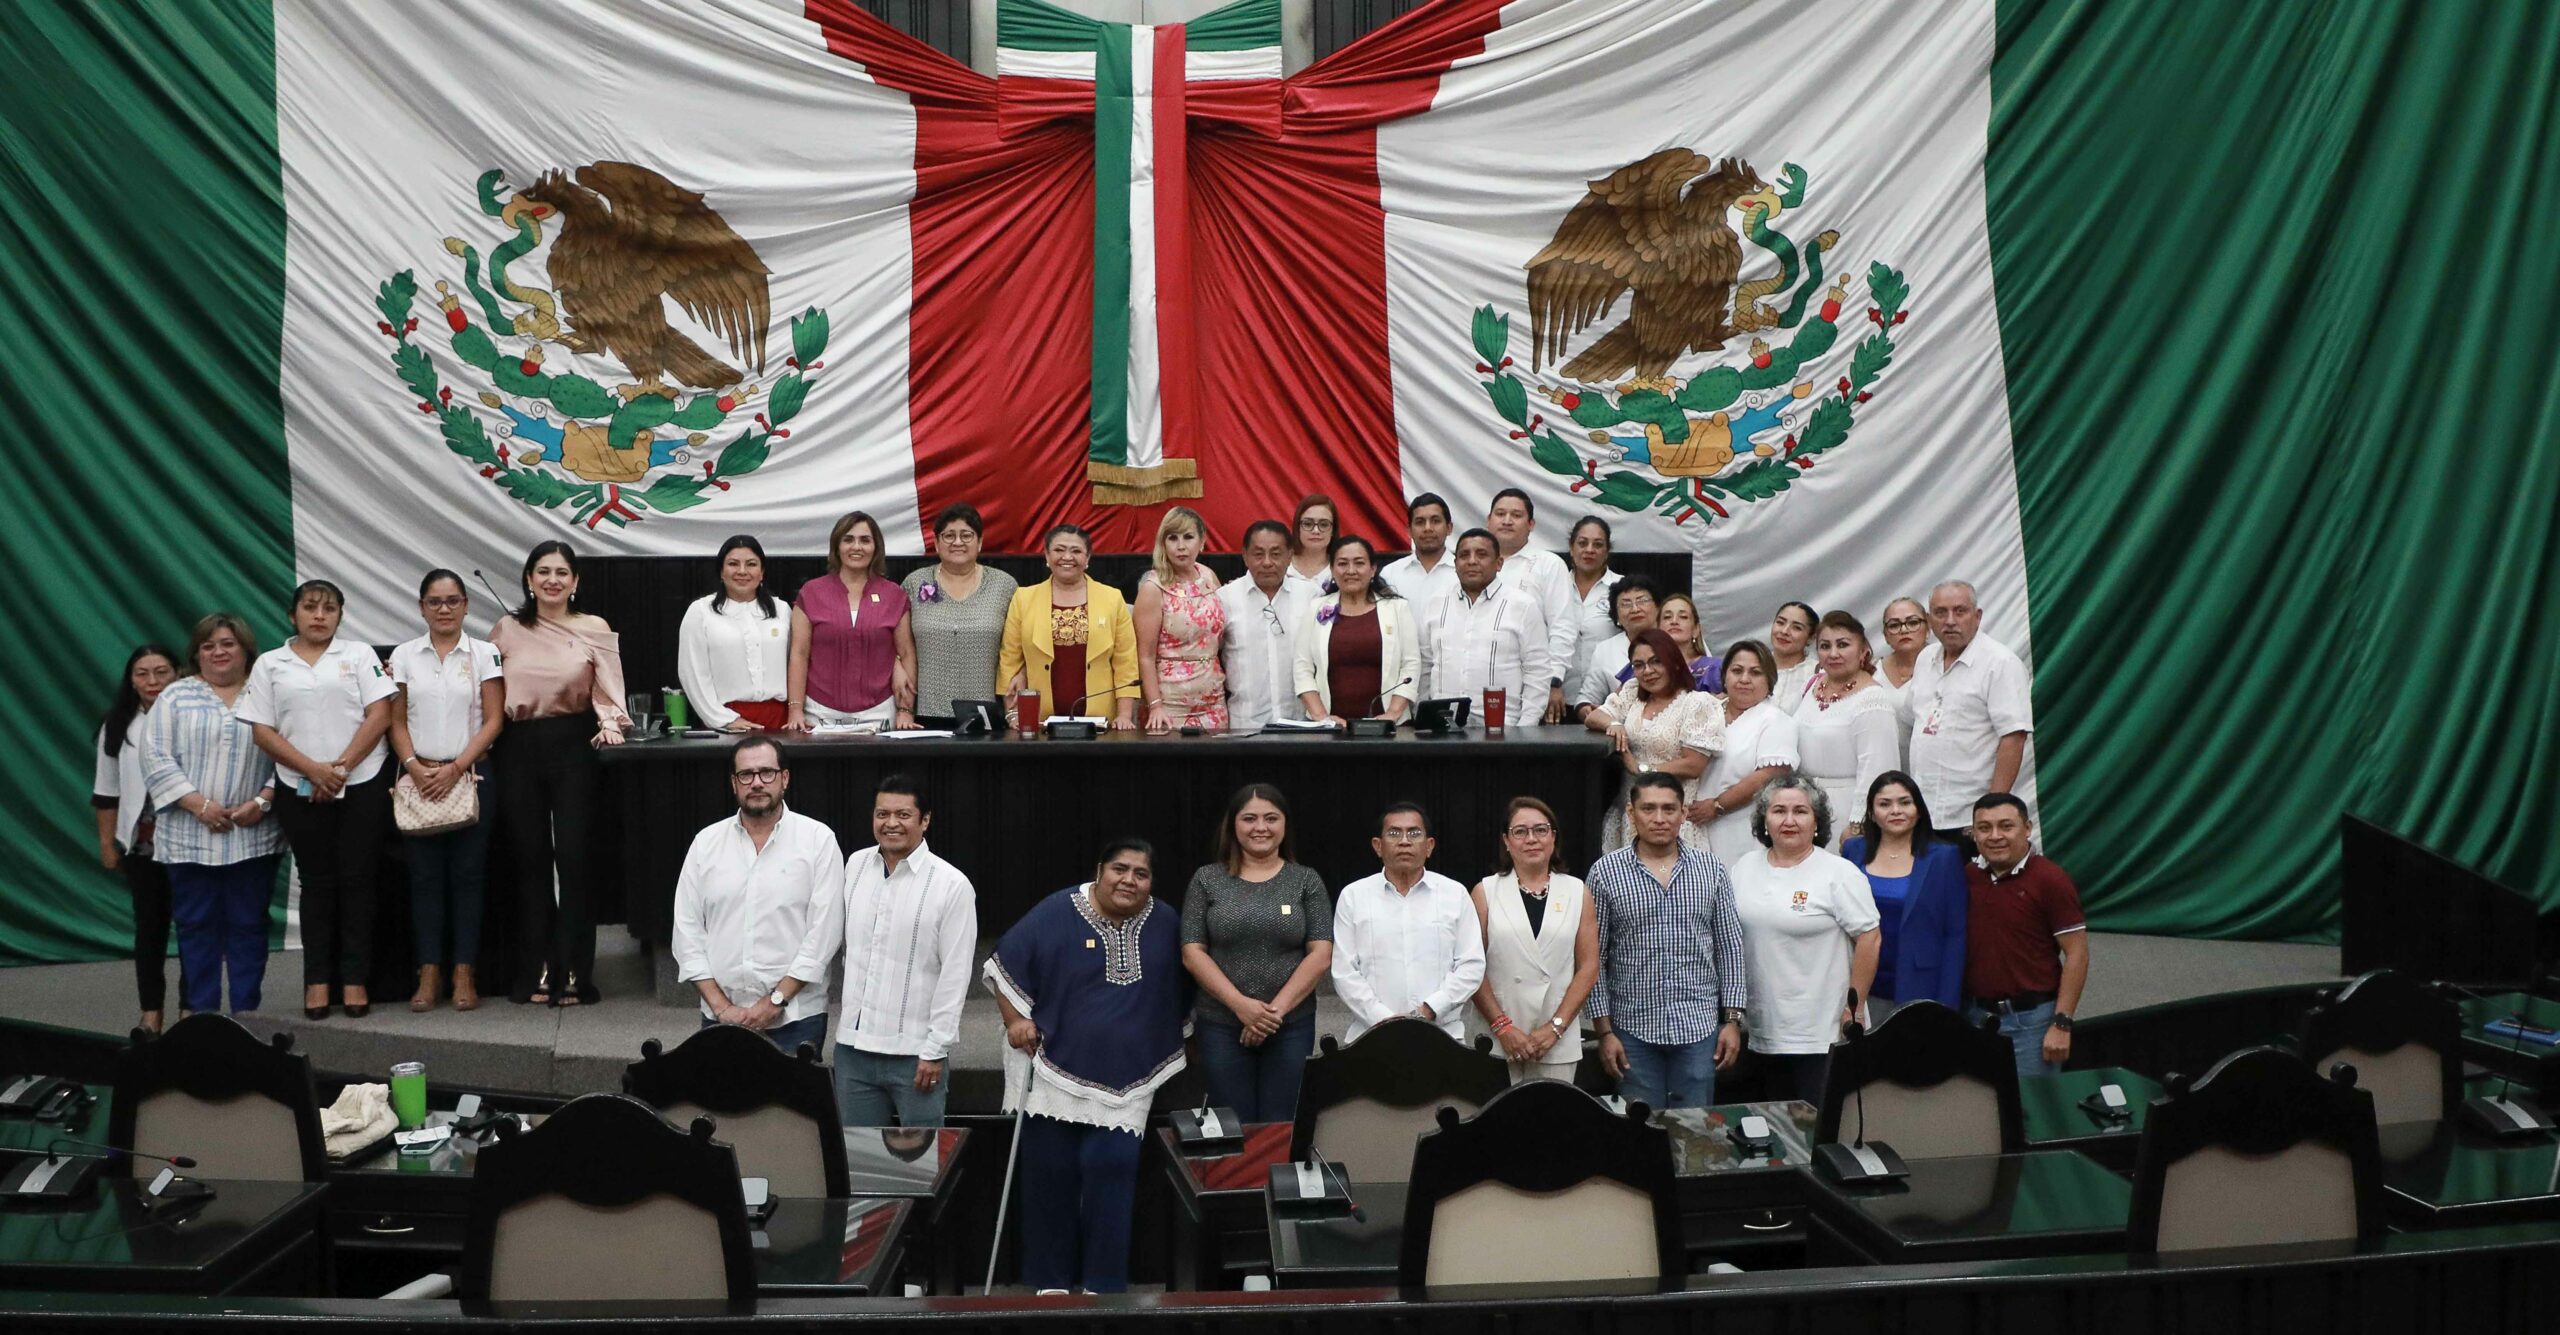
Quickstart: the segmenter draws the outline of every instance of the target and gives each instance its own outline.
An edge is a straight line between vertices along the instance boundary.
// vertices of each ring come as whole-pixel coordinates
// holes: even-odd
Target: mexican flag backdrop
[[[2334,930],[2335,816],[2358,810],[2555,898],[2553,842],[2521,814],[2550,801],[2560,632],[2558,311],[2546,220],[2560,207],[2560,11],[2540,6],[2340,0],[2174,12],[2128,0],[1440,0],[1293,75],[1278,69],[1276,0],[1246,0],[1182,25],[1103,24],[1033,0],[1003,0],[996,78],[977,76],[838,0],[586,0],[345,5],[312,0],[31,0],[2,10],[0,382],[22,428],[4,503],[19,747],[0,784],[18,838],[0,902],[0,960],[94,957],[121,949],[123,891],[95,865],[87,792],[92,731],[127,647],[236,607],[276,635],[296,576],[334,577],[351,592],[348,634],[405,639],[417,576],[434,564],[508,577],[532,541],[564,535],[592,554],[702,555],[732,531],[810,552],[842,511],[868,509],[909,552],[941,504],[979,503],[1001,552],[1075,519],[1111,550],[1143,550],[1165,503],[1194,504],[1220,546],[1314,490],[1337,498],[1348,530],[1396,539],[1405,494],[1435,489],[1471,518],[1500,486],[1528,490],[1550,545],[1579,513],[1610,518],[1622,549],[1690,552],[1711,638],[1758,632],[1785,598],[1876,613],[1942,577],[1976,583],[1993,633],[2034,661],[2043,829],[2103,928],[2223,936],[2316,936]]]

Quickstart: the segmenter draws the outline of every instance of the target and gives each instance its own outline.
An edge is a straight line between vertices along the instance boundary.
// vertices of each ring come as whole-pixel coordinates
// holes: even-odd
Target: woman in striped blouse
[[[150,712],[144,732],[145,778],[156,813],[154,844],[158,860],[166,867],[181,959],[181,1006],[187,1012],[218,1011],[225,1000],[225,966],[232,1012],[257,1010],[267,958],[269,912],[283,840],[279,827],[267,818],[273,804],[273,766],[238,713],[256,641],[242,617],[218,612],[196,623],[186,651],[196,674],[164,689]]]

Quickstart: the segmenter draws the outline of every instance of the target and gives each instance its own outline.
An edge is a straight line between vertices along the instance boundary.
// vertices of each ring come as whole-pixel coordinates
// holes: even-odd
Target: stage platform
[[[260,1034],[285,1030],[322,1071],[349,1074],[384,1071],[396,1060],[424,1060],[434,1081],[558,1096],[618,1087],[621,1072],[649,1038],[678,1042],[699,1023],[690,1007],[661,1005],[650,997],[648,964],[635,940],[610,928],[599,939],[597,975],[607,999],[600,1005],[559,1009],[514,1005],[499,991],[474,1013],[455,1013],[447,1006],[421,1016],[407,1010],[407,993],[381,996],[367,1019],[304,1020],[300,1011],[302,953],[286,950],[271,956],[265,1009],[241,1018]],[[2337,947],[2092,934],[2093,971],[2081,1014],[2090,1016],[2204,995],[2285,984],[2317,982],[2339,977]],[[119,961],[0,969],[0,1015],[121,1035],[134,1021],[131,967]],[[1001,1025],[993,1002],[973,986],[954,1056],[952,1112],[995,1112],[1000,1101]],[[1347,1014],[1327,988],[1319,993],[1319,1032],[1340,1034]],[[168,969],[175,1002],[175,962]]]

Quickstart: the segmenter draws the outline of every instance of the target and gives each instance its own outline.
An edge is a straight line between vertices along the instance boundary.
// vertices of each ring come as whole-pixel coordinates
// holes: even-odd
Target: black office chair
[[[309,1058],[291,1051],[292,1035],[279,1033],[265,1044],[229,1016],[207,1011],[183,1018],[159,1036],[137,1028],[131,1045],[116,1057],[107,1135],[113,1145],[151,1155],[193,1157],[191,1175],[207,1179],[320,1182],[328,1166]],[[163,1165],[157,1160],[134,1156],[127,1160],[134,1177],[154,1177]]]
[[[2356,1086],[2356,1072],[2342,1063],[2325,1079],[2297,1054],[2261,1045],[2228,1055],[2192,1085],[2172,1074],[2162,1097],[2153,1101],[2138,1149],[2129,1230],[2132,1251],[2150,1253],[2315,1241],[2370,1240],[2383,1234],[2385,1222],[2381,1158],[2372,1098]]]
[[[706,1117],[679,1131],[642,1102],[621,1095],[591,1094],[577,1098],[529,1132],[500,1139],[478,1152],[462,1257],[461,1297],[494,1301],[657,1300],[744,1300],[755,1294],[751,1240],[736,1155]]]
[[[2021,1151],[2025,1146],[2024,1122],[2013,1048],[1992,1026],[1971,1027],[1956,1011],[1927,999],[1901,1007],[1871,1033],[1832,1046],[1815,1144],[1839,1142],[1843,1116],[1852,1117],[1851,1138],[1884,1141],[1904,1159],[1982,1155]]]
[[[1668,1132],[1646,1123],[1640,1106],[1615,1115],[1591,1095],[1556,1080],[1531,1080],[1498,1093],[1471,1119],[1446,1106],[1437,1113],[1438,1128],[1419,1137],[1414,1149],[1398,1269],[1402,1285],[1432,1285],[1643,1280],[1665,1287],[1682,1284],[1687,1269]]]
[[[2435,1122],[2451,1115],[2462,1101],[2461,1018],[2456,1001],[2398,971],[2378,968],[2320,996],[2304,1017],[2299,1051],[2315,1072],[2342,1061],[2355,1068],[2357,1086],[2371,1096],[2378,1123]]]
[[[775,1196],[841,1198],[850,1196],[847,1158],[830,1074],[806,1043],[797,1056],[784,1055],[766,1037],[742,1026],[722,1025],[699,1030],[670,1052],[655,1038],[643,1043],[643,1059],[625,1067],[622,1091],[653,1106],[669,1121],[680,1126],[703,1114],[716,1117],[721,1139],[735,1148],[743,1175],[766,1178]]]
[[[1312,1149],[1364,1182],[1402,1182],[1412,1168],[1414,1139],[1434,1127],[1437,1109],[1447,1105],[1471,1115],[1511,1084],[1506,1062],[1490,1053],[1490,1038],[1480,1037],[1472,1049],[1420,1019],[1400,1018],[1379,1023],[1348,1046],[1327,1035],[1305,1064],[1291,1141],[1291,1158],[1304,1162]]]

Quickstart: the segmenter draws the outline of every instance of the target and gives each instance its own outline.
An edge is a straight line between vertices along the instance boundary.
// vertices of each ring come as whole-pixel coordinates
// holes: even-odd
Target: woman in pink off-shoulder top
[[[502,655],[507,720],[496,755],[495,782],[517,894],[516,978],[510,993],[518,1003],[576,1005],[600,999],[592,979],[595,947],[593,848],[599,771],[594,748],[621,743],[627,723],[619,639],[603,619],[576,611],[577,561],[569,544],[555,540],[537,545],[526,560],[522,580],[527,599],[516,612],[499,620],[489,639]],[[556,909],[549,890],[556,866],[558,889]]]

